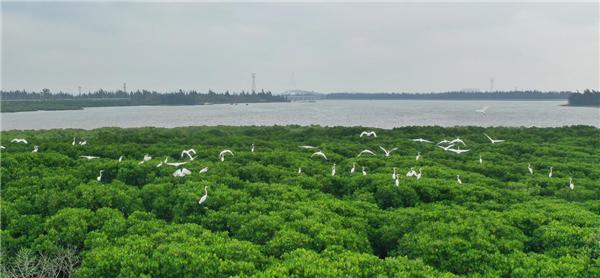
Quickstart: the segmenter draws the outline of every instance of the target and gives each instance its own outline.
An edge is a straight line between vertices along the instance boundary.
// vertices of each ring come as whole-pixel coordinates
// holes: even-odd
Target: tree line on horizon
[[[504,100],[508,99],[513,100],[527,100],[550,99],[554,99],[559,100],[568,99],[570,95],[576,94],[576,92],[568,91],[559,91],[555,92],[551,91],[539,91],[535,90],[521,91],[513,91],[474,92],[464,91],[433,92],[427,93],[353,93],[349,92],[333,93],[328,94],[324,97],[327,99],[353,99],[357,100],[364,99],[396,99],[419,100],[427,99],[438,100]]]
[[[600,106],[600,91],[590,90],[589,89],[584,91],[584,93],[580,94],[574,94],[570,95],[568,101],[569,101],[569,105],[574,106]]]

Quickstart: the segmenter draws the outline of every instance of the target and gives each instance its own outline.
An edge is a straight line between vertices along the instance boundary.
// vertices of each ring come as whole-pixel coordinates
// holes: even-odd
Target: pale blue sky
[[[373,92],[390,91],[426,92],[473,88],[488,89],[490,77],[495,77],[495,89],[580,90],[599,87],[599,16],[597,3],[577,4],[414,4],[409,3],[375,4],[340,4],[178,3],[2,3],[2,89],[39,90],[43,88],[74,92],[80,84],[85,90],[118,89],[126,81],[129,89],[174,90],[249,90],[251,84],[250,73],[257,73],[257,87],[279,92],[292,88],[291,74],[295,75],[296,88],[326,92],[353,91]]]

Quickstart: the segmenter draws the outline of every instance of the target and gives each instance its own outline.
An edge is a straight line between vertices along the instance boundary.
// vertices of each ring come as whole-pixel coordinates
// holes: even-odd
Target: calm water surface
[[[383,101],[325,100],[312,103],[297,102],[289,103],[265,103],[257,104],[186,106],[146,106],[90,108],[82,110],[1,113],[1,130],[71,128],[91,129],[102,127],[143,127],[147,126],[162,127],[233,125],[239,126],[256,125],[285,125],[366,126],[384,128],[417,125],[462,126],[468,125],[479,126],[522,126],[553,127],[571,125],[588,125],[600,127],[600,109],[596,108],[561,106],[565,101],[409,101],[403,100]],[[490,106],[485,116],[473,111],[485,106]]]

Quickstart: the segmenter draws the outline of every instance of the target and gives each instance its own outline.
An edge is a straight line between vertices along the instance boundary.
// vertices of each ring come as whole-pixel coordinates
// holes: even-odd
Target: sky
[[[146,89],[159,91],[190,90],[238,91],[251,89],[251,74],[256,72],[256,88],[277,92],[294,89],[324,92],[433,92],[470,89],[490,90],[492,77],[495,90],[532,89],[548,91],[599,89],[599,3],[562,4],[558,3],[330,3],[139,3],[94,2],[27,3],[3,2],[2,8],[1,90],[49,90],[75,93],[80,85],[84,92],[100,89],[117,90],[126,82],[128,90]]]

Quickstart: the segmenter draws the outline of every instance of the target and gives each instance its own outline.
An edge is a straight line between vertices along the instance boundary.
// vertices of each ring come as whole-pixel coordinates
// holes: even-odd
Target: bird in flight
[[[318,151],[314,153],[311,156],[311,158],[315,156],[319,156],[325,158],[323,159],[327,160],[327,158],[325,154],[321,151]]]
[[[362,138],[364,136],[368,137],[372,137],[376,138],[377,136],[375,132],[373,131],[363,131],[362,133],[361,131],[360,137]]]
[[[470,151],[469,149],[460,149],[460,147],[456,148],[458,149],[453,149],[451,148],[447,150],[458,154],[459,154]]]
[[[466,146],[466,145],[463,140],[461,140],[458,136],[457,138],[449,142],[449,144],[453,144],[460,143],[464,145],[462,146]]]
[[[447,146],[446,147],[440,146],[437,147],[444,149],[442,150],[447,151],[450,149],[455,145],[453,144]]]
[[[376,154],[371,151],[367,149],[366,149],[362,151],[358,154],[357,158],[358,157],[359,157],[364,154],[369,154],[374,155]]]
[[[445,139],[443,139],[443,140],[437,143],[436,145],[438,145],[450,143],[451,142]]]
[[[139,164],[142,164],[152,159],[152,158],[149,154],[145,154],[142,161],[139,162]]]
[[[484,115],[486,115],[486,111],[489,107],[490,106],[486,106],[480,109],[475,110],[475,111]]]
[[[180,158],[183,158],[185,154],[186,155],[188,156],[190,160],[194,160],[195,156],[192,155],[196,155],[196,153],[195,149],[192,148],[188,150],[183,150],[181,153]]]
[[[413,167],[411,167],[409,171],[408,171],[406,175],[407,177],[411,177],[416,175],[416,172],[415,172]]]
[[[203,196],[199,199],[198,204],[200,205],[206,201],[208,196],[207,187],[206,185],[204,188],[204,190],[205,192]]]
[[[203,168],[199,171],[200,174],[208,172],[208,167],[205,167]]]
[[[170,163],[165,162],[166,164],[170,166],[179,167],[188,163],[189,162],[168,162]]]
[[[391,153],[397,150],[399,148],[393,148],[389,150],[389,151],[384,148],[380,146],[379,147],[383,152],[384,150],[385,156],[385,157],[389,157]]]
[[[21,143],[28,144],[28,141],[26,139],[20,138],[15,138],[13,139],[9,142],[16,143]]]
[[[299,146],[299,148],[308,149],[315,149],[316,147],[308,145],[302,145],[304,146]]]
[[[503,142],[506,140],[497,140],[493,139],[485,133],[483,134],[490,140],[492,144]]]
[[[410,140],[414,142],[427,143],[434,143],[430,141],[422,138],[418,138],[416,139],[412,139]]]
[[[0,145],[0,150],[2,150],[6,149],[6,147]]]
[[[100,157],[95,156],[91,156],[85,155],[84,156],[80,156],[80,158],[84,158],[88,160],[98,159]]]
[[[219,155],[219,159],[222,161],[226,160],[225,159],[225,155],[227,154],[231,154],[229,155],[234,156],[233,152],[230,150],[226,149],[226,150],[221,151]]]
[[[173,174],[174,177],[184,177],[192,173],[191,171],[185,168],[180,168],[182,169],[177,169]]]

